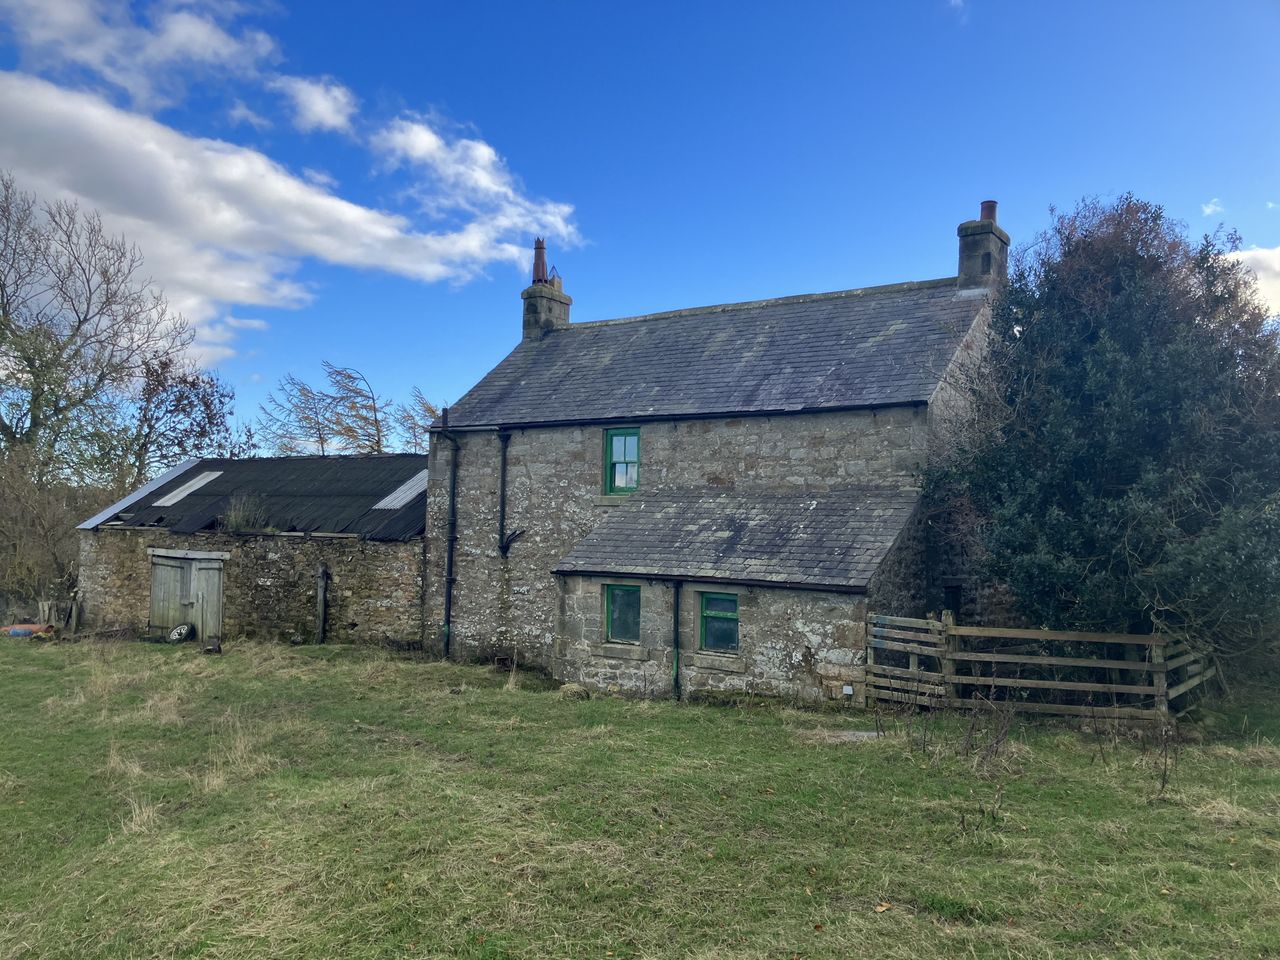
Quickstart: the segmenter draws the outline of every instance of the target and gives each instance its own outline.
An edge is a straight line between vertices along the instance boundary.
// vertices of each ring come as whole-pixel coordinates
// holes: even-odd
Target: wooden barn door
[[[196,627],[200,641],[220,640],[222,635],[222,609],[223,603],[222,580],[223,569],[221,560],[194,560],[193,564],[192,591],[195,604],[192,615],[192,621]]]
[[[151,634],[164,634],[179,624],[192,623],[195,627],[199,641],[221,639],[223,598],[222,585],[222,560],[153,555],[150,618]]]
[[[166,633],[175,626],[186,621],[186,586],[189,582],[189,561],[161,556],[152,556],[152,580],[150,604],[150,627],[152,635]]]

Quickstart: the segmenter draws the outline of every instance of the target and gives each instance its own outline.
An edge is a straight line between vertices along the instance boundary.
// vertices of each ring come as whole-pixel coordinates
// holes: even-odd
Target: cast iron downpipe
[[[523,529],[514,531],[509,537],[506,533],[507,492],[508,450],[511,434],[505,430],[498,433],[500,444],[499,484],[498,539],[500,554],[504,558],[508,555],[511,545],[525,533]]]
[[[460,445],[452,434],[448,432],[448,409],[446,406],[441,412],[442,437],[450,443],[451,451],[445,568],[445,591],[444,600],[442,650],[445,659],[449,659],[451,644],[451,624],[453,589],[455,580],[454,569],[454,559],[457,536],[457,476]]]
[[[680,667],[680,611],[682,582],[678,580],[672,580],[673,604],[672,640],[673,648],[673,690],[674,698],[678,701],[682,699]]]

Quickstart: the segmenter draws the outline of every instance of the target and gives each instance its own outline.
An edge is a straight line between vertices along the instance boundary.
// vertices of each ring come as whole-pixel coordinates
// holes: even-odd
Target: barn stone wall
[[[552,669],[560,595],[552,570],[563,555],[622,499],[602,496],[603,432],[602,426],[513,429],[508,450],[506,533],[523,531],[503,558],[498,537],[500,441],[496,431],[458,432],[457,535],[450,649],[453,656],[470,659],[513,654],[521,661]],[[914,483],[928,444],[928,418],[923,407],[647,423],[641,425],[640,485],[736,487],[740,489],[819,491],[857,483]],[[442,645],[451,443],[437,431],[432,437],[428,505],[427,639]],[[795,607],[803,614],[812,596]]]
[[[145,629],[149,618],[151,577],[149,548],[226,552],[231,556],[223,562],[223,636],[310,641],[316,634],[316,572],[321,562],[328,566],[327,615],[329,642],[378,643],[421,640],[423,541],[378,542],[344,538],[210,534],[177,535],[163,530],[106,529],[81,532],[79,589],[85,626]]]
[[[751,692],[804,701],[842,698],[844,685],[852,687],[852,703],[864,702],[866,599],[858,594],[686,582],[680,589],[680,671],[683,696],[707,692]],[[643,696],[670,696],[673,692],[673,584],[639,579],[564,576],[553,659],[554,675],[597,690]],[[739,649],[734,653],[700,651],[700,595],[703,591],[734,594],[738,597]],[[641,630],[638,644],[606,642],[603,597],[605,584],[632,584],[641,586]]]

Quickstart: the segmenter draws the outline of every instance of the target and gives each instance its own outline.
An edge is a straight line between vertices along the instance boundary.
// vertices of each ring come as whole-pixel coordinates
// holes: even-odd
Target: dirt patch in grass
[[[839,729],[817,727],[806,729],[800,729],[795,732],[795,737],[800,743],[829,745],[836,744],[861,744],[885,739],[885,734],[873,730]]]

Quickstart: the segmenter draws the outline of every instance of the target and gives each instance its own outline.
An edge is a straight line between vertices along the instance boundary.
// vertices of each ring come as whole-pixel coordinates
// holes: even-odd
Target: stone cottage
[[[423,455],[383,455],[189,460],[81,524],[79,591],[83,623],[89,627],[121,627],[158,636],[183,623],[203,642],[241,636],[307,641],[416,643],[421,641],[427,456]]]
[[[979,345],[991,291],[1006,278],[1009,240],[988,200],[979,219],[960,224],[957,277],[571,324],[571,300],[536,243],[532,283],[523,293],[523,335],[518,347],[440,418],[432,433],[427,501],[427,638],[456,659],[509,655],[590,687],[666,697],[704,690],[746,690],[806,698],[861,696],[866,613],[911,616],[957,602],[958,582],[945,582],[931,556],[916,485],[936,426],[950,403],[949,374]]]

